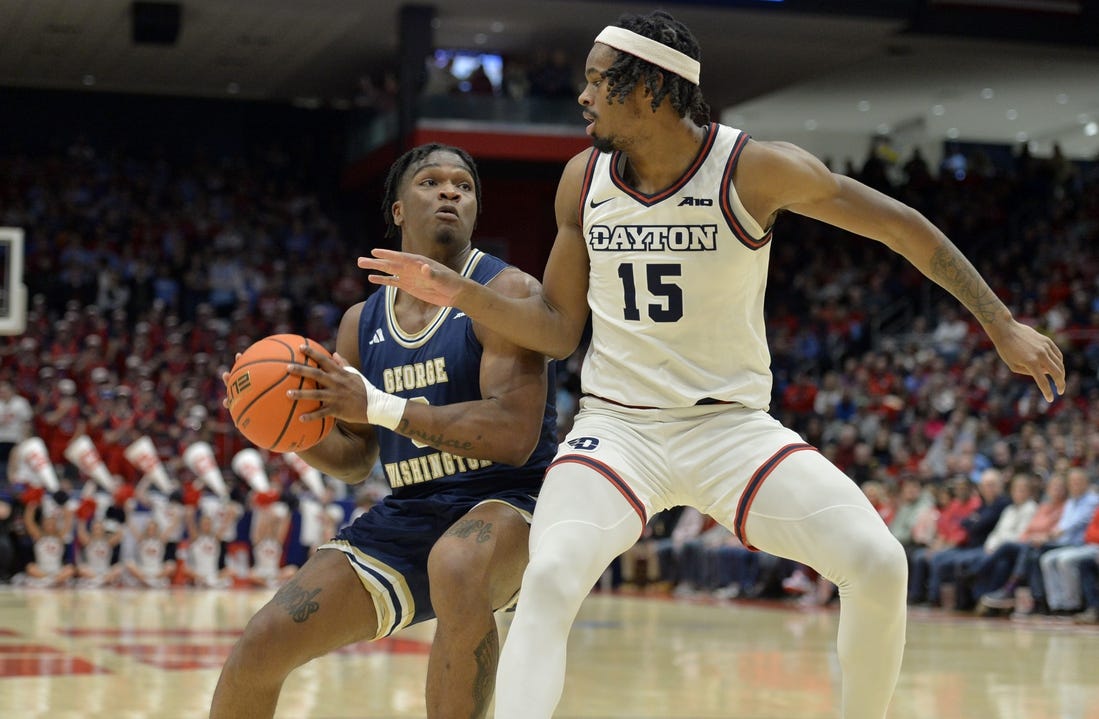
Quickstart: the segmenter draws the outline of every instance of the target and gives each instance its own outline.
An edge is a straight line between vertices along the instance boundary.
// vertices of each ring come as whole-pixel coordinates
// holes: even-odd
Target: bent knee
[[[238,645],[245,656],[261,656],[266,648],[276,643],[279,636],[282,632],[284,620],[266,606],[258,612],[249,620],[241,637]]]
[[[464,545],[459,548],[447,547],[438,544],[430,554],[428,560],[428,572],[431,586],[442,589],[456,589],[472,584],[483,585],[489,576],[492,558],[492,549],[476,545],[470,546]]]
[[[522,588],[524,596],[535,595],[553,603],[570,604],[578,597],[583,598],[591,588],[591,584],[575,565],[562,557],[546,553],[533,555],[523,575]]]
[[[226,664],[226,669],[242,674],[283,677],[312,657],[299,655],[299,643],[287,638],[291,623],[285,614],[274,610],[270,605],[266,605],[249,620],[242,635],[234,647]]]
[[[436,597],[445,602],[478,608],[483,604],[500,604],[511,598],[518,589],[526,563],[527,554],[525,536],[502,535],[487,543],[439,540],[428,557],[428,575],[434,604]]]
[[[880,588],[899,588],[899,591],[906,591],[908,576],[908,561],[902,545],[887,531],[874,541],[866,543],[855,556],[854,569],[856,575],[871,581]]]

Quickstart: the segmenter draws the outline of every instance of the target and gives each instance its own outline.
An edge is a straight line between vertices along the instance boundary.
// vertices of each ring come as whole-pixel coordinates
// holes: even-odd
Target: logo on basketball
[[[230,406],[236,399],[236,398],[251,386],[251,379],[249,373],[245,372],[235,379],[230,385],[231,389]]]
[[[318,363],[300,350],[306,344],[323,357],[330,357],[330,353],[314,341],[300,335],[276,334],[257,340],[237,358],[226,380],[228,409],[235,425],[248,440],[259,447],[279,453],[294,452],[310,448],[325,438],[335,424],[331,416],[308,422],[300,422],[301,416],[317,411],[320,405],[319,400],[290,398],[287,391],[294,390],[314,391],[317,387],[314,381],[289,373],[288,365],[293,364],[319,367]]]
[[[599,446],[599,439],[592,437],[580,437],[568,441],[567,444],[574,449],[582,451],[593,451]]]

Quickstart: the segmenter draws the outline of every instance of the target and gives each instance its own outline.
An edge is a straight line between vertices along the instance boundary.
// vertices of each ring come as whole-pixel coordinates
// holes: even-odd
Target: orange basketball
[[[315,341],[295,334],[280,334],[266,337],[254,343],[238,358],[229,375],[227,386],[229,411],[236,426],[243,435],[257,446],[279,453],[306,450],[319,442],[334,428],[335,422],[330,416],[317,421],[303,422],[298,419],[301,415],[315,411],[321,404],[316,401],[291,400],[286,393],[289,389],[315,389],[316,383],[290,374],[286,370],[287,363],[317,365],[297,349],[302,345],[312,346],[327,355],[327,351]]]

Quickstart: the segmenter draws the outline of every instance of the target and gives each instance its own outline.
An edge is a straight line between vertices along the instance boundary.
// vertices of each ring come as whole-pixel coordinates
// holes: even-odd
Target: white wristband
[[[345,370],[354,374],[360,378],[364,384],[367,395],[367,418],[369,422],[394,431],[402,418],[407,403],[407,399],[390,394],[378,389],[360,372],[352,366],[344,366]]]

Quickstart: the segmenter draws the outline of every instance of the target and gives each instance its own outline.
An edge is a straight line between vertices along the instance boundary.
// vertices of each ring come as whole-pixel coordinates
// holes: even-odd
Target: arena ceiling
[[[757,134],[901,132],[939,138],[954,134],[964,139],[1013,143],[1023,138],[1047,145],[1057,140],[1070,155],[1095,157],[1099,150],[1099,52],[1094,43],[1026,42],[913,34],[909,0],[815,2],[788,0],[784,7],[774,0],[667,0],[661,4],[575,0],[427,0],[435,9],[435,46],[525,54],[536,48],[563,48],[574,58],[584,57],[596,32],[622,12],[643,12],[667,6],[697,33],[703,48],[703,87],[713,107]],[[181,29],[177,42],[167,46],[133,44],[130,31],[131,0],[0,0],[0,85],[260,99],[314,98],[339,104],[353,98],[362,75],[391,61],[397,52],[397,0],[183,0]],[[1072,8],[1073,0],[1012,0],[1016,4]],[[1007,0],[969,0],[972,5],[1003,3]],[[1069,37],[1062,29],[1048,37]]]

